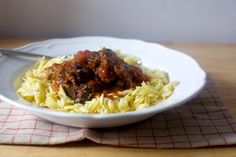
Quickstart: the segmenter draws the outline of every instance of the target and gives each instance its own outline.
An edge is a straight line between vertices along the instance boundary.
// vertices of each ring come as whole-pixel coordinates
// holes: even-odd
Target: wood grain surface
[[[99,145],[95,143],[85,140],[85,141],[66,144],[54,146],[31,146],[9,145],[0,145],[0,156],[6,156],[11,157],[15,156],[24,157],[35,157],[39,156],[42,157],[61,156],[76,157],[80,156],[85,157],[116,157],[120,156],[131,157],[139,157],[143,156],[156,157],[190,156],[195,157],[201,156],[202,157],[220,157],[225,156],[230,157],[236,156],[236,146],[220,147],[205,148],[193,149],[147,149],[133,148],[115,147],[103,145]],[[222,44],[208,44],[174,43],[168,43],[166,42],[161,44],[174,49],[178,50],[187,54],[191,56],[197,60],[205,71],[210,75],[215,83],[218,92],[223,101],[233,116],[236,117],[236,45]],[[38,39],[20,39],[4,38],[0,38],[0,47],[5,48],[13,48],[21,46],[36,41],[41,41]]]

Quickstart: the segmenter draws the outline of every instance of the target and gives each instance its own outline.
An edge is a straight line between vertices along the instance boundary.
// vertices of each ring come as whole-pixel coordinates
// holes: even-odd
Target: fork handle
[[[37,58],[40,57],[52,58],[51,56],[36,54],[35,54],[28,52],[24,52],[16,50],[10,49],[0,48],[0,53],[7,55],[13,56],[17,56],[30,57],[36,58],[37,56]]]

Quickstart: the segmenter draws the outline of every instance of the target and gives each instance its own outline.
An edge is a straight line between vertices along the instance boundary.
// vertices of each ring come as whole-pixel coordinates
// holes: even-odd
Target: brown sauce
[[[73,60],[65,61],[61,64],[55,64],[45,69],[46,77],[53,82],[53,90],[58,91],[59,87],[62,86],[67,95],[71,98],[76,102],[82,103],[88,100],[90,100],[97,95],[101,95],[102,94],[106,97],[113,99],[120,96],[119,91],[135,87],[135,86],[139,85],[144,81],[149,81],[150,78],[141,71],[138,67],[131,65],[126,64],[123,60],[118,57],[111,49],[104,49],[97,51],[88,51],[90,50],[80,51],[74,55]]]

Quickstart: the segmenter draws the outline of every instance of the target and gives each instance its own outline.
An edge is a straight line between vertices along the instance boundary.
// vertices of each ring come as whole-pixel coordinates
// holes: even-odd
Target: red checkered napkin
[[[186,104],[179,107],[159,114],[147,120],[134,124],[122,127],[101,129],[86,129],[64,126],[44,120],[33,115],[22,109],[16,108],[11,105],[4,102],[0,102],[0,143],[5,144],[52,145],[66,143],[74,141],[80,141],[87,138],[97,143],[118,146],[138,147],[157,148],[187,148],[204,147],[236,144],[236,123],[232,118],[216,93],[211,80],[208,80],[206,88],[195,98]]]

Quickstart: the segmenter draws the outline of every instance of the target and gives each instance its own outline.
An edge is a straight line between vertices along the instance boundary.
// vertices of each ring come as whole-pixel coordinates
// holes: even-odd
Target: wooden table
[[[132,157],[147,156],[151,157],[153,156],[157,157],[188,156],[195,157],[199,156],[204,157],[209,157],[213,156],[215,157],[228,156],[226,157],[236,156],[236,146],[220,147],[207,148],[195,149],[143,149],[116,147],[101,145],[85,140],[85,141],[61,145],[53,146],[34,146],[0,145],[0,156],[9,156],[7,157],[16,156],[25,157],[32,156],[36,157],[37,156],[43,157],[52,156],[65,156],[72,157],[77,156],[90,157],[88,156],[97,157],[110,157],[123,156]],[[216,87],[222,99],[232,114],[236,116],[236,45],[224,44],[203,44],[169,43],[161,43],[164,45],[171,48],[176,49],[190,55],[196,59],[201,65],[212,77],[216,85]],[[17,47],[38,40],[26,39],[0,39],[0,47],[11,48]]]

